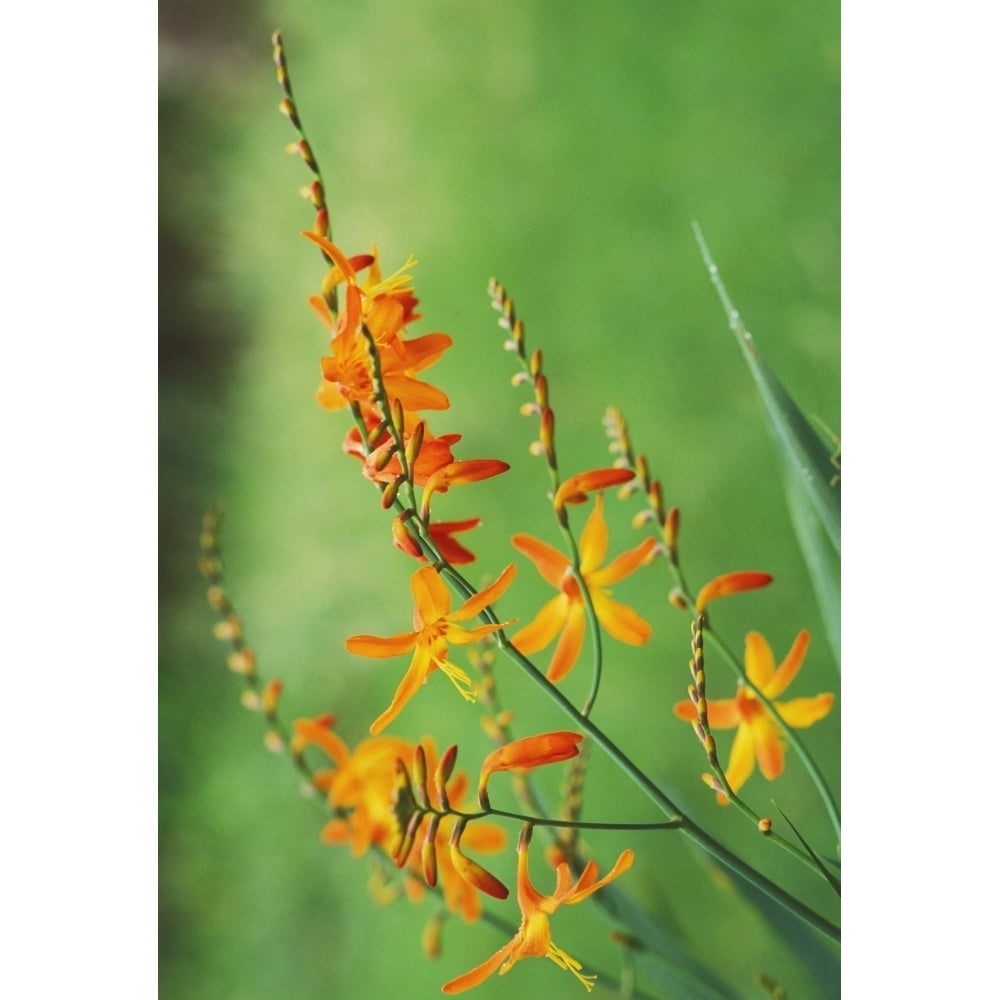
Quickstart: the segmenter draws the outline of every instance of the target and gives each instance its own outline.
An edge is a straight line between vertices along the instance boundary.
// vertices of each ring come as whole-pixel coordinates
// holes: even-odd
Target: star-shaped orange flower
[[[445,984],[442,988],[445,994],[456,994],[480,984],[498,969],[501,975],[507,973],[516,962],[525,957],[547,957],[561,968],[572,972],[589,991],[596,977],[582,974],[582,964],[553,942],[548,918],[562,905],[571,905],[581,902],[628,870],[632,864],[634,855],[631,850],[624,850],[611,871],[601,879],[597,879],[598,869],[594,861],[589,861],[580,877],[574,882],[568,865],[562,862],[557,866],[555,891],[550,895],[541,894],[530,882],[528,867],[528,846],[530,839],[530,827],[522,834],[518,842],[517,897],[522,916],[520,927],[514,938],[482,964]]]
[[[471,680],[465,672],[448,660],[448,646],[472,643],[512,623],[487,624],[468,629],[456,623],[473,618],[498,599],[514,578],[517,569],[512,563],[485,589],[469,598],[455,612],[451,611],[451,594],[435,569],[429,566],[418,569],[411,577],[411,588],[415,602],[414,631],[386,637],[359,635],[346,640],[347,650],[358,655],[380,658],[392,657],[414,651],[411,663],[388,709],[369,727],[373,736],[382,731],[399,713],[434,670],[442,670],[467,701],[475,701]]]
[[[553,547],[527,534],[517,534],[512,539],[513,545],[532,560],[541,575],[561,593],[544,605],[534,620],[512,638],[513,645],[524,655],[531,655],[548,645],[559,634],[559,639],[548,669],[547,678],[554,682],[561,680],[573,667],[581,651],[586,625],[584,598],[568,557]],[[655,547],[656,541],[650,538],[619,556],[602,568],[608,545],[608,531],[603,515],[603,494],[598,494],[595,505],[580,536],[581,572],[589,591],[598,620],[613,637],[629,644],[640,645],[648,640],[652,627],[631,608],[611,599],[608,587],[636,571]]]
[[[713,729],[737,728],[725,776],[732,790],[736,793],[752,774],[756,762],[765,778],[772,780],[781,774],[784,768],[784,735],[754,693],[741,682],[733,699],[707,701],[709,727]],[[834,694],[828,693],[778,703],[773,700],[785,691],[801,668],[810,639],[809,631],[801,630],[785,659],[777,668],[771,648],[759,632],[751,632],[746,636],[745,661],[746,676],[771,702],[786,724],[795,728],[807,727],[827,715],[834,701]],[[680,718],[693,723],[697,717],[695,705],[690,700],[676,704],[673,711]],[[719,793],[719,803],[727,803],[727,797]]]

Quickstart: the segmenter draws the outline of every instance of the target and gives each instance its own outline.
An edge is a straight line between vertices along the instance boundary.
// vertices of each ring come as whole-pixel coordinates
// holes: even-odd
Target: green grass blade
[[[841,662],[841,637],[840,632],[841,610],[839,561],[833,558],[827,536],[800,479],[786,461],[786,494],[791,520],[812,584],[828,641],[839,671]]]
[[[733,306],[697,223],[693,227],[706,266],[756,383],[785,459],[801,482],[805,491],[836,551],[840,554],[840,498],[839,475],[827,447],[797,406],[761,356],[752,337],[743,324],[738,312]]]

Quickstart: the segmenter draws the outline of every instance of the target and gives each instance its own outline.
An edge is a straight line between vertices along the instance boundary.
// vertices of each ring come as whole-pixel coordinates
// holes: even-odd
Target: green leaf
[[[785,462],[786,472],[786,495],[792,523],[811,580],[826,634],[836,664],[839,671],[841,660],[841,644],[840,631],[841,611],[839,563],[832,556],[828,539],[800,480]]]
[[[819,520],[838,554],[840,550],[840,499],[839,474],[832,462],[829,450],[761,356],[751,334],[746,329],[726,290],[697,223],[693,223],[695,235],[712,281],[756,383],[784,458],[793,474],[800,482]]]

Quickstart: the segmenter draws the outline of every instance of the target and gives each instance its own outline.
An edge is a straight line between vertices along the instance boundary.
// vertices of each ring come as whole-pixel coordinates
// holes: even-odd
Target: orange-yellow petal
[[[475,616],[497,600],[510,585],[516,574],[516,568],[515,564],[508,564],[495,581],[478,593],[467,599],[451,617],[455,620],[466,620]]]
[[[797,635],[790,650],[785,659],[773,674],[766,687],[762,689],[766,696],[773,699],[785,691],[797,674],[803,662],[810,640],[809,630],[802,629]]]
[[[613,600],[600,591],[592,591],[591,597],[597,617],[601,623],[614,638],[633,645],[642,645],[650,638],[652,627],[630,607]]]
[[[546,675],[549,681],[556,683],[565,677],[575,664],[582,647],[585,631],[585,612],[581,602],[573,602],[569,605],[565,625],[558,641]]]
[[[569,607],[567,599],[564,594],[559,594],[544,605],[533,621],[519,631],[512,639],[512,643],[522,654],[529,656],[544,648],[553,640],[565,624]]]
[[[518,533],[511,538],[512,545],[529,558],[534,564],[543,578],[553,587],[560,589],[564,575],[571,564],[567,556],[552,546],[530,535]]]
[[[433,667],[428,650],[418,646],[408,669],[397,689],[389,706],[370,726],[370,734],[377,735],[392,722],[425,681]]]
[[[753,721],[751,727],[753,734],[755,754],[757,762],[764,777],[769,780],[773,780],[781,774],[784,768],[784,753],[781,734],[774,722],[768,717],[762,714]]]
[[[416,644],[417,634],[411,632],[398,634],[388,637],[380,637],[368,635],[359,635],[348,638],[345,643],[347,650],[357,655],[377,658],[385,658],[404,654],[411,651]]]
[[[734,740],[728,764],[725,771],[726,778],[733,791],[737,792],[751,775],[755,765],[754,736],[753,731],[749,725],[743,724],[738,727]],[[724,796],[720,796],[720,801],[728,801]]]
[[[759,632],[753,631],[747,634],[745,642],[744,663],[748,679],[770,697],[768,687],[774,676],[775,668],[775,663],[772,650],[764,637]]]
[[[620,581],[644,564],[649,555],[657,544],[655,538],[647,538],[639,545],[616,557],[608,565],[589,574],[588,579],[592,587],[602,587],[609,586]]]
[[[710,729],[727,729],[736,727],[742,719],[736,698],[723,700],[709,700],[707,704]],[[697,717],[697,712],[693,703],[688,699],[674,705],[674,712],[677,717],[692,723]]]
[[[451,611],[451,594],[447,586],[433,567],[427,566],[419,569],[412,574],[410,583],[415,605],[415,628],[420,628],[438,621]]]
[[[786,723],[793,728],[805,728],[826,716],[831,709],[834,702],[834,695],[830,693],[824,693],[816,696],[793,699],[787,702],[778,703],[774,706]]]
[[[489,958],[478,966],[444,984],[442,990],[445,994],[454,995],[481,984],[499,968],[513,951],[519,939],[516,938],[506,944]]]
[[[591,513],[580,536],[580,569],[585,577],[589,577],[600,565],[606,555],[608,543],[608,530],[603,514],[603,494],[599,494],[596,499],[594,508]]]

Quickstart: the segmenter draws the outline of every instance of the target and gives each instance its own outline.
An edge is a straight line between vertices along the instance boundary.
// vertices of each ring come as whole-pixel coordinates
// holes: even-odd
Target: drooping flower
[[[345,644],[350,652],[367,657],[386,658],[413,652],[411,663],[387,710],[375,720],[370,729],[373,735],[380,733],[398,714],[434,670],[442,669],[466,701],[475,701],[471,680],[463,670],[448,660],[449,645],[463,645],[472,643],[512,623],[487,624],[468,629],[456,624],[475,617],[487,607],[495,602],[511,583],[517,569],[512,563],[485,589],[469,598],[455,611],[451,611],[451,594],[435,569],[429,566],[418,569],[411,577],[411,588],[415,602],[414,631],[386,637],[360,635],[349,638]]]
[[[485,759],[481,767],[478,791],[478,797],[481,807],[486,808],[488,779],[494,772],[511,770],[526,770],[552,763],[556,763],[575,757],[579,754],[578,746],[584,739],[582,734],[570,731],[556,731],[531,736],[512,741],[491,752]]]
[[[772,781],[784,770],[784,738],[782,732],[754,693],[739,681],[735,698],[707,701],[709,727],[713,729],[737,728],[725,775],[730,786],[736,793],[752,774],[756,762],[765,778]],[[834,701],[834,694],[827,693],[780,703],[773,700],[785,691],[801,668],[810,639],[809,631],[803,630],[798,633],[785,660],[776,668],[772,650],[760,632],[751,632],[746,636],[745,665],[747,677],[768,699],[787,725],[794,728],[805,728],[827,715]],[[676,704],[673,711],[680,718],[693,723],[697,717],[695,705],[690,700]],[[727,803],[727,797],[720,792],[717,797],[720,803]]]
[[[530,882],[528,866],[528,847],[530,840],[530,827],[526,827],[518,842],[517,894],[521,915],[521,924],[514,938],[487,960],[472,970],[451,980],[442,987],[444,994],[457,994],[480,984],[496,971],[504,976],[518,960],[528,957],[547,957],[559,967],[571,972],[590,991],[597,976],[583,974],[582,964],[553,942],[548,918],[562,905],[571,905],[581,902],[628,870],[635,858],[631,850],[623,851],[613,868],[601,879],[597,879],[598,869],[594,861],[589,861],[580,877],[574,883],[568,864],[560,863],[556,869],[556,887],[552,895],[543,895]]]
[[[517,534],[512,539],[513,546],[531,559],[544,579],[561,592],[546,603],[532,622],[514,636],[511,641],[522,654],[530,655],[544,648],[559,634],[559,639],[548,669],[547,678],[555,683],[565,677],[577,660],[583,643],[586,619],[584,598],[568,557],[553,547],[527,534]],[[645,644],[651,633],[651,626],[631,608],[611,599],[608,587],[634,572],[646,559],[657,543],[653,538],[647,538],[638,546],[623,553],[601,568],[608,547],[608,531],[603,515],[603,494],[598,494],[595,505],[580,536],[581,572],[589,591],[598,620],[615,639],[634,645]]]

